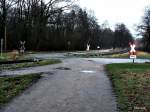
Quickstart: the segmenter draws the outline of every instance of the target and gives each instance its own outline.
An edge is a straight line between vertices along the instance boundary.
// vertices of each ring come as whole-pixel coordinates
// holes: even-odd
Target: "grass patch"
[[[131,64],[128,63],[124,64],[112,64],[106,65],[106,69],[108,72],[114,86],[117,96],[118,105],[120,109],[121,112],[150,112],[150,68],[150,64]]]
[[[3,53],[1,57],[0,55],[0,61],[4,61],[8,60],[8,53]]]
[[[11,58],[12,56],[11,52],[6,52],[8,53],[3,53],[1,57],[0,55],[0,61],[7,61],[14,60]],[[22,60],[29,59],[25,56],[29,54],[25,54],[23,55],[19,54],[18,56],[17,54],[17,59],[15,60]]]
[[[11,70],[20,68],[24,68],[31,67],[40,66],[54,64],[61,63],[61,60],[57,59],[48,59],[50,60],[45,60],[37,62],[30,62],[24,63],[12,64],[8,64],[0,65],[0,70]]]
[[[144,59],[150,59],[150,53],[143,52],[141,51],[137,51],[137,58]],[[118,54],[110,55],[107,57],[112,58],[129,58],[129,53],[122,53],[124,54]]]
[[[72,57],[73,56],[81,58],[98,58],[103,57],[101,53],[96,53],[92,52],[94,53],[88,52],[86,53],[70,53],[65,56],[69,56]]]
[[[40,74],[31,74],[22,76],[10,77],[0,77],[0,107],[2,107],[2,105],[6,103],[12,99],[14,97],[18,95],[24,91],[22,90],[24,90],[28,87],[33,84],[33,82],[37,81],[41,76]]]
[[[103,53],[99,53],[97,52],[98,53],[94,52],[90,53],[92,52],[88,52],[86,53],[82,53],[70,54],[70,56],[74,56],[84,58],[129,58],[129,53],[115,54],[109,55],[106,53],[107,54]],[[137,54],[137,58],[142,59],[150,59],[150,53],[142,52],[143,51],[138,51]]]

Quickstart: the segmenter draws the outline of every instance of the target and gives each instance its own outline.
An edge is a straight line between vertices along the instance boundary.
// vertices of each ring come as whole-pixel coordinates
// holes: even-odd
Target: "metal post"
[[[133,58],[133,63],[134,65],[134,61],[135,61]]]

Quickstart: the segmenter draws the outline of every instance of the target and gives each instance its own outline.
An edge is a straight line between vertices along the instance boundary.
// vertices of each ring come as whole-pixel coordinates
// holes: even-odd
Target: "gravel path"
[[[83,59],[64,59],[63,63],[62,64],[50,65],[47,66],[30,68],[18,71],[10,72],[5,72],[5,75],[13,75],[23,73],[27,74],[30,73],[45,72],[47,73],[43,73],[43,77],[39,82],[35,84],[24,92],[24,93],[13,100],[3,108],[0,111],[1,112],[116,112],[117,110],[115,95],[113,93],[111,85],[109,80],[105,72],[104,73],[104,68],[103,64],[99,64],[92,61],[90,61]]]

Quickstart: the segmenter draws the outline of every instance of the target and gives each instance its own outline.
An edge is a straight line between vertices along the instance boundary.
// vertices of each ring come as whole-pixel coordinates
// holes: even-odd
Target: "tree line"
[[[73,0],[49,0],[47,3],[43,0],[0,0],[0,38],[3,38],[5,41],[5,48],[8,50],[18,49],[20,45],[18,41],[26,41],[26,50],[46,50],[50,51],[55,50],[85,50],[88,43],[89,45],[90,43],[91,49],[97,49],[99,45],[100,49],[112,48],[124,48],[128,47],[128,43],[133,40],[132,35],[126,25],[122,23],[117,24],[114,31],[110,28],[103,25],[99,25],[95,16],[87,11],[82,9],[78,6],[75,5]]]
[[[142,39],[140,39],[140,42],[143,43],[142,49],[146,51],[150,52],[150,6],[146,7],[146,9],[144,15],[142,19],[142,22],[139,26],[138,24],[138,29],[139,35],[143,36],[142,37]]]

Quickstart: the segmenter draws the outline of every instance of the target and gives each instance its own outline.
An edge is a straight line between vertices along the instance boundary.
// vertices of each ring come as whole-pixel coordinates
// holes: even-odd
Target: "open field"
[[[6,103],[14,97],[20,94],[24,90],[31,85],[41,77],[40,74],[31,74],[29,75],[20,76],[10,77],[0,77],[0,107],[4,104]]]
[[[112,81],[117,97],[118,105],[121,111],[122,112],[150,112],[150,68],[150,64],[131,64],[125,63],[127,64],[112,64],[106,65],[106,70],[108,71],[110,78]]]

